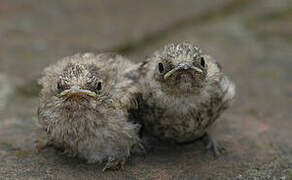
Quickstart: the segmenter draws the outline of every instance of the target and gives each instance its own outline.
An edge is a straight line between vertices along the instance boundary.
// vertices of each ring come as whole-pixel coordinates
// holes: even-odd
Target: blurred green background
[[[292,124],[291,120],[292,98],[292,0],[151,0],[145,1],[123,0],[0,0],[0,179],[95,179],[161,179],[256,179],[292,179]],[[63,57],[80,52],[95,52],[114,51],[122,54],[134,61],[138,62],[166,44],[185,40],[192,42],[200,46],[203,51],[218,60],[223,67],[224,72],[234,80],[237,86],[237,96],[234,105],[218,121],[214,130],[217,140],[225,149],[223,155],[216,160],[211,152],[204,150],[204,141],[198,141],[188,145],[173,147],[160,147],[144,157],[133,157],[123,171],[100,173],[101,166],[86,164],[82,161],[65,157],[53,149],[39,154],[34,153],[33,141],[38,133],[35,123],[39,88],[36,82],[41,75],[43,68]]]

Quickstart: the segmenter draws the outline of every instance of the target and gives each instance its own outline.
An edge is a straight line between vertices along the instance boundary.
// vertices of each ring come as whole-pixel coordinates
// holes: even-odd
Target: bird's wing
[[[140,94],[138,87],[134,84],[132,83],[120,93],[120,102],[122,106],[123,107],[127,109],[137,109],[138,107],[138,100],[141,93]]]
[[[145,60],[139,63],[138,65],[137,72],[139,75],[139,79],[143,78],[145,77],[147,72],[148,72],[150,68],[150,63],[151,61],[150,57],[145,57]]]
[[[115,72],[112,77],[114,83],[112,83],[114,87],[110,90],[112,95],[113,95],[114,99],[116,99],[119,104],[124,110],[133,109],[137,109],[138,107],[138,97],[140,93],[137,81],[138,76],[137,69],[139,68],[137,64],[132,63],[131,61],[124,57],[119,55],[118,55],[113,58],[111,58],[112,64],[111,66],[116,66]]]
[[[224,74],[223,74],[221,66],[213,57],[206,55],[204,55],[205,58],[207,62],[208,70],[208,76],[209,80],[214,80],[218,79],[216,77],[220,78],[218,80],[220,83],[220,90],[221,88],[223,95],[224,93],[223,98],[222,100],[226,106],[226,107],[229,106],[233,99],[235,95],[235,84]]]
[[[208,69],[208,75],[206,76],[210,77],[214,76],[216,74],[221,72],[221,68],[222,69],[220,64],[212,57],[208,55],[203,55],[206,61],[206,62]]]

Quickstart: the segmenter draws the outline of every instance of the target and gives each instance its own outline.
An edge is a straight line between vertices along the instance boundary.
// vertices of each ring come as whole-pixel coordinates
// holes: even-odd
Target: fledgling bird
[[[140,142],[138,135],[140,126],[128,120],[128,109],[135,109],[137,105],[135,98],[138,91],[132,80],[128,78],[128,74],[132,66],[131,62],[119,55],[103,54],[95,55],[91,53],[86,53],[66,57],[45,69],[44,75],[39,82],[42,86],[38,111],[38,122],[40,126],[46,133],[46,137],[43,141],[41,137],[36,143],[37,148],[41,149],[49,145],[52,145],[63,150],[70,155],[86,159],[89,163],[106,162],[104,169],[110,168],[114,169],[123,166],[130,154],[131,149],[135,146],[139,146]]]
[[[223,73],[218,63],[211,57],[202,53],[199,47],[189,43],[186,42],[182,43],[177,43],[166,45],[162,50],[155,52],[153,56],[141,63],[137,71],[139,74],[142,97],[139,110],[134,113],[139,118],[147,133],[156,136],[161,140],[179,143],[184,143],[192,141],[207,134],[209,138],[208,148],[212,147],[216,155],[220,154],[216,142],[207,131],[208,129],[220,115],[230,104],[235,94],[235,85]]]

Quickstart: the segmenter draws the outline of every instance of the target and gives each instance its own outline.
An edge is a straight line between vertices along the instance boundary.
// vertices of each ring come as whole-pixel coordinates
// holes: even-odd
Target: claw
[[[42,151],[46,148],[50,146],[50,145],[49,141],[45,138],[43,137],[39,137],[41,138],[37,138],[34,142],[34,146],[35,146],[36,153],[40,153]]]
[[[219,157],[221,154],[219,150],[220,147],[214,138],[208,133],[206,133],[207,137],[208,137],[208,141],[209,141],[206,147],[207,149],[211,149],[211,147],[216,157]]]
[[[126,158],[125,158],[118,160],[114,159],[113,157],[109,157],[107,162],[103,169],[102,170],[103,172],[107,170],[107,169],[116,170],[123,169],[124,165],[126,161]]]
[[[135,145],[133,148],[132,146],[131,153],[139,155],[143,155],[142,156],[147,154],[147,150],[145,148],[143,144],[139,144]]]

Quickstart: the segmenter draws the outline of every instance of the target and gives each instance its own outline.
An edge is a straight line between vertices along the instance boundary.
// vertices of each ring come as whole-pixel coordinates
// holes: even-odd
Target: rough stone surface
[[[208,11],[212,11],[221,8],[236,0],[217,0],[212,2],[201,0],[194,1],[190,0],[172,0],[168,1],[160,0],[149,0],[145,1],[127,0],[113,0],[109,1],[103,0],[39,0],[1,0],[0,13],[0,70],[11,74],[17,77],[28,78],[35,78],[48,63],[53,63],[58,58],[82,51],[97,51],[110,50],[125,46],[127,44],[136,42],[148,35],[162,30],[186,18],[200,15]]]
[[[138,4],[133,1],[86,1],[87,3],[75,0],[33,1],[3,0],[0,7],[0,179],[121,179],[160,180],[183,179],[225,179],[246,180],[275,179],[292,180],[292,111],[292,86],[291,82],[292,56],[292,10],[291,0],[225,1],[178,1],[142,1]],[[205,139],[188,144],[177,146],[162,145],[146,156],[134,156],[122,171],[108,171],[103,173],[100,165],[87,165],[83,161],[66,157],[54,149],[49,149],[39,154],[35,153],[33,143],[38,131],[34,123],[36,119],[37,96],[39,89],[35,82],[43,67],[53,62],[58,58],[79,51],[118,50],[138,62],[146,56],[170,41],[188,40],[199,44],[205,52],[215,57],[222,65],[224,70],[237,84],[237,96],[234,105],[217,121],[213,133],[224,150],[222,156],[214,159],[213,152],[205,150]]]

